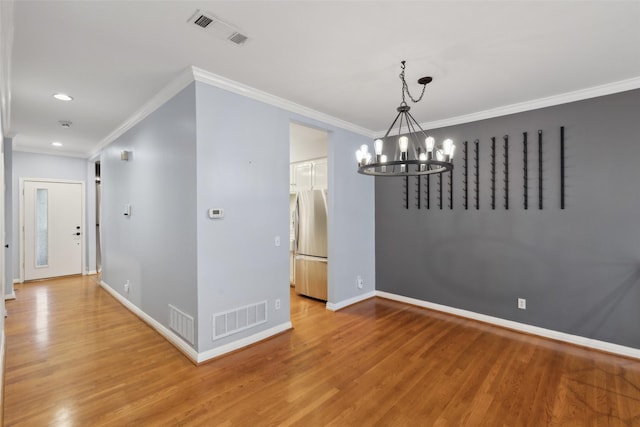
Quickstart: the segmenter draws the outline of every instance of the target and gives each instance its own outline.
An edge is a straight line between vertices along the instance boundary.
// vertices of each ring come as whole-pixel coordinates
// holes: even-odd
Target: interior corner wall
[[[4,251],[5,261],[5,269],[4,273],[5,283],[5,296],[13,296],[14,290],[13,285],[14,275],[13,258],[14,248],[13,233],[14,235],[13,220],[13,204],[12,200],[13,188],[13,165],[12,158],[13,154],[12,143],[12,138],[3,138],[4,160],[4,181],[5,185],[4,202],[4,214],[5,244],[10,246]]]
[[[20,178],[29,178],[52,179],[82,181],[87,185],[86,164],[86,159],[52,155],[13,151],[12,156],[13,173],[12,184],[12,227],[14,231],[12,237],[12,263],[14,279],[18,280],[20,276],[20,242],[19,225],[20,203]],[[85,195],[85,213],[87,204],[91,203]],[[88,228],[89,226],[88,218],[84,218]],[[86,257],[86,248],[84,256]]]
[[[374,243],[373,180],[357,175],[353,153],[367,138],[228,91],[198,82],[196,86],[197,110],[197,157],[198,279],[199,351],[207,351],[242,340],[252,335],[287,324],[290,320],[289,249],[287,244],[289,233],[289,128],[291,121],[329,131],[329,230],[329,299],[350,298],[374,289]],[[262,301],[267,301],[267,323],[220,339],[213,340],[213,314],[232,310]],[[221,219],[208,219],[208,208],[223,208],[226,215]],[[368,288],[357,289],[354,278],[358,271],[365,275]],[[280,310],[275,309],[275,299],[282,301]],[[273,240],[280,236],[281,245],[276,247]]]
[[[436,130],[429,132],[439,141],[446,137],[454,138],[457,145],[453,176],[454,210],[448,210],[446,176],[443,210],[437,207],[437,177],[431,179],[431,209],[416,209],[413,196],[415,178],[411,180],[409,209],[404,208],[402,179],[376,178],[376,282],[379,290],[535,326],[630,347],[640,348],[640,309],[640,229],[637,225],[640,208],[640,194],[637,189],[640,154],[640,89]],[[479,210],[474,209],[474,193],[469,191],[469,210],[462,206],[462,143],[469,140],[470,148],[477,137],[480,146]],[[566,209],[560,209],[560,161],[559,134],[561,125],[565,127]],[[504,208],[503,161],[503,137],[509,135],[510,201],[509,210]],[[490,137],[496,137],[496,209],[492,210],[490,204]],[[543,130],[543,209],[538,209],[538,155],[537,132]],[[528,175],[529,207],[524,210],[523,134],[528,133]],[[526,310],[517,309],[517,298],[527,299]],[[473,188],[474,179],[470,168],[469,185]],[[468,155],[471,168],[473,156],[472,148]]]
[[[197,335],[196,272],[196,159],[195,84],[191,84],[118,138],[101,152],[102,236],[102,281],[162,325],[169,328],[169,304],[194,318],[194,328]],[[121,160],[121,151],[129,152],[129,161]],[[124,205],[130,205],[130,215],[124,215]],[[125,283],[129,283],[129,291],[125,293]],[[197,350],[197,342],[191,345]]]
[[[86,175],[85,196],[86,215],[85,218],[85,242],[86,246],[85,255],[85,274],[97,274],[96,259],[96,224],[97,226],[96,214],[95,161],[85,160]]]

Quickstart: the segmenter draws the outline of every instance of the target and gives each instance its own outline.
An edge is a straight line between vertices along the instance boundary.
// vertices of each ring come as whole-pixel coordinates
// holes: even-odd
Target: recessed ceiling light
[[[59,147],[63,146],[63,144],[61,142],[55,141],[51,143],[52,146]]]
[[[62,101],[72,101],[73,99],[73,97],[63,93],[57,93],[52,96],[55,98]]]

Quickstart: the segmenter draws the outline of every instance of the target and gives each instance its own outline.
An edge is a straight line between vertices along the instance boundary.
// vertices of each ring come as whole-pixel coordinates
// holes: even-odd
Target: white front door
[[[23,212],[24,238],[24,280],[30,280],[77,274],[82,274],[83,233],[82,224],[82,183],[75,183],[36,181],[24,180],[24,208]]]

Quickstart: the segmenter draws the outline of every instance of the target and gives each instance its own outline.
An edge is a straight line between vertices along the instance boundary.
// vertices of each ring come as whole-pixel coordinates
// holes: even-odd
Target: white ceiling
[[[471,1],[410,1],[279,1],[18,1],[13,2],[13,47],[2,51],[11,68],[10,124],[5,134],[14,134],[15,149],[85,155],[188,66],[192,65],[376,132],[386,130],[400,101],[399,62],[407,59],[407,78],[411,89],[418,94],[417,78],[427,75],[435,77],[423,101],[411,110],[419,122],[431,122],[631,79],[640,88],[640,1],[533,1],[529,2]],[[240,48],[185,23],[197,9],[205,9],[242,29],[251,39]],[[51,94],[64,91],[76,100],[65,103],[52,99]],[[63,129],[57,121],[72,120],[73,128]],[[7,20],[8,1],[3,0],[3,23]],[[12,26],[4,24],[2,31],[6,41]],[[56,139],[65,143],[59,150],[49,144]]]

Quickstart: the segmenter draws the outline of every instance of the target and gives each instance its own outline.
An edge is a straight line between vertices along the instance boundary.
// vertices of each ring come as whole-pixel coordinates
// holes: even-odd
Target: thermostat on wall
[[[224,217],[224,210],[221,208],[210,208],[208,211],[209,218],[214,219],[219,219]]]

